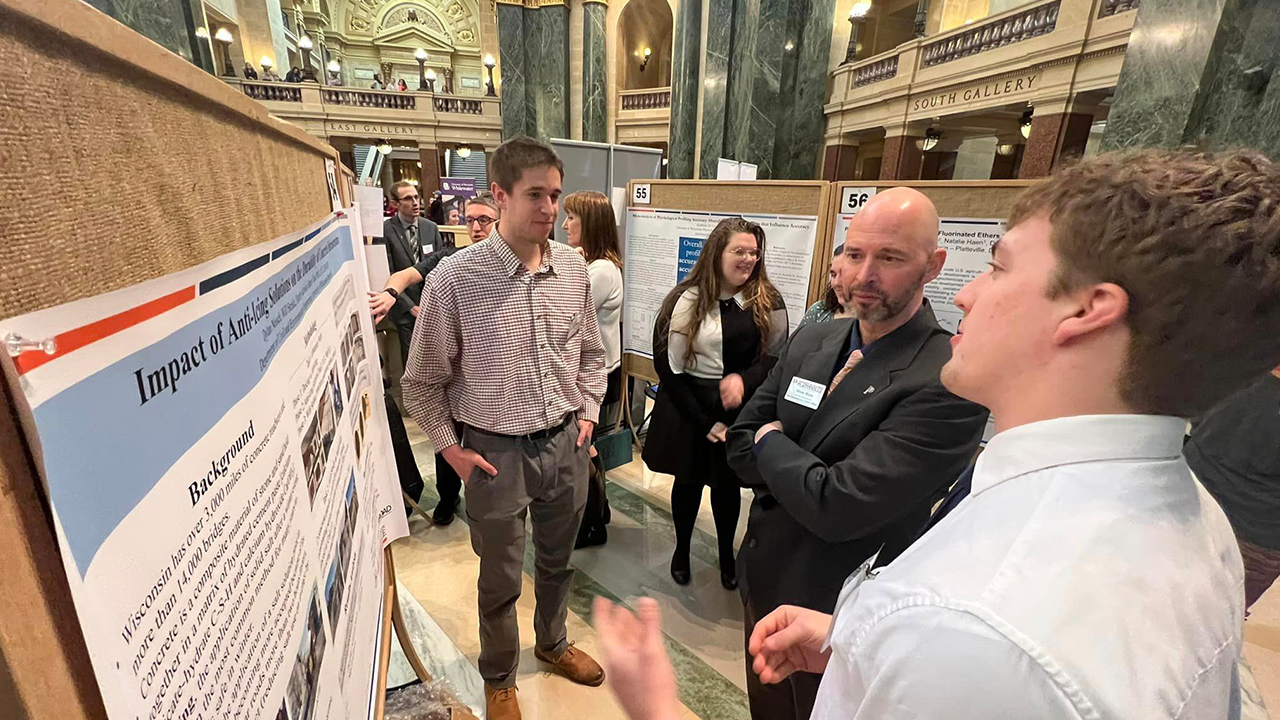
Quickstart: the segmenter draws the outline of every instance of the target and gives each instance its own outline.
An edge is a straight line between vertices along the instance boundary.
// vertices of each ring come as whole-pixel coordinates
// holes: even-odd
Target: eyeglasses
[[[478,225],[483,228],[492,224],[496,219],[485,216],[467,216],[463,219],[468,226],[473,224]]]
[[[420,201],[420,197],[416,195],[412,196],[407,196],[399,198],[398,202],[416,202]]]
[[[739,248],[728,251],[729,253],[739,260],[745,259],[756,260],[761,256],[758,250],[747,250]]]

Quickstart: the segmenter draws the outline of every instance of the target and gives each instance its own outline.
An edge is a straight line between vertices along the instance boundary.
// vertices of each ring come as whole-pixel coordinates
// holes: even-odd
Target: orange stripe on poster
[[[68,354],[161,314],[195,298],[197,288],[190,286],[117,314],[65,332],[55,336],[56,350],[52,355],[37,349],[25,351],[13,360],[19,374],[24,374],[54,359]]]

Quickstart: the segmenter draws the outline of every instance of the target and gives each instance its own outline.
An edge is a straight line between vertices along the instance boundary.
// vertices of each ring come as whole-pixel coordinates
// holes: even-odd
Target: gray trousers
[[[558,432],[539,441],[492,435],[469,427],[463,429],[462,446],[475,450],[499,471],[494,478],[477,469],[464,485],[472,546],[480,561],[478,595],[481,647],[478,670],[487,684],[499,688],[514,686],[520,651],[516,603],[521,593],[526,515],[531,515],[534,547],[536,606],[534,624],[537,647],[554,657],[567,648],[566,618],[568,594],[573,574],[569,564],[584,510],[588,487],[588,448],[576,448],[578,425],[574,421]]]

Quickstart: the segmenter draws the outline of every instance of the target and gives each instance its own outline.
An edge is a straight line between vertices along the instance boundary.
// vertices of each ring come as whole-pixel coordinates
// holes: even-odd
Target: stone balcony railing
[[[318,136],[348,134],[379,136],[392,133],[436,138],[439,142],[486,142],[491,139],[500,139],[501,126],[500,103],[498,97],[468,97],[412,91],[403,92],[320,85],[314,82],[292,83],[248,81],[230,78],[222,78],[229,84],[266,105],[272,114],[296,124]]]
[[[1132,26],[1140,0],[1040,0],[934,36],[912,39],[886,52],[842,65],[832,72],[827,114],[855,108],[868,108],[891,97],[927,92],[943,85],[962,85],[970,76],[976,83],[996,70],[1007,73],[1033,56],[1038,64],[1096,51],[1123,50]]]
[[[340,105],[344,106],[407,110],[412,110],[416,108],[416,99],[414,94],[406,92],[372,90],[350,89],[331,87],[323,87],[321,91],[322,103],[329,105]]]
[[[663,109],[671,108],[671,87],[666,87],[648,89],[624,91],[619,92],[620,111],[637,111]]]
[[[921,64],[925,67],[937,65],[1007,45],[1031,39],[1051,32],[1055,29],[1060,8],[1060,0],[1052,0],[1042,4],[980,24],[969,27],[962,32],[924,45]]]
[[[1141,0],[1103,0],[1099,14],[1099,18],[1104,18],[1128,11],[1138,9],[1141,3]]]

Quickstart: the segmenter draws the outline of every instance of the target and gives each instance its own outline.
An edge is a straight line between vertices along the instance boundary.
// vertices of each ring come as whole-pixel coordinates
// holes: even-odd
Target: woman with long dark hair
[[[605,349],[605,368],[609,374],[603,406],[607,407],[619,400],[622,382],[620,324],[623,294],[620,253],[615,214],[608,198],[602,192],[574,192],[562,199],[566,217],[563,225],[569,245],[577,249],[587,262],[593,300],[601,336]],[[607,540],[606,524],[609,520],[609,509],[605,491],[605,473],[602,461],[592,446],[588,497],[583,519],[575,548],[605,544]],[[607,424],[602,416],[596,430]]]
[[[737,586],[733,544],[741,505],[740,480],[728,465],[724,443],[726,432],[751,394],[762,384],[787,336],[789,320],[780,294],[768,279],[764,266],[765,234],[760,226],[737,217],[722,220],[709,235],[693,270],[665,297],[654,330],[654,364],[661,383],[642,457],[651,470],[674,474],[671,502],[677,542],[670,569],[673,580],[682,586],[690,581],[690,543],[704,488],[711,487],[711,501],[718,542],[721,583],[728,590]]]

